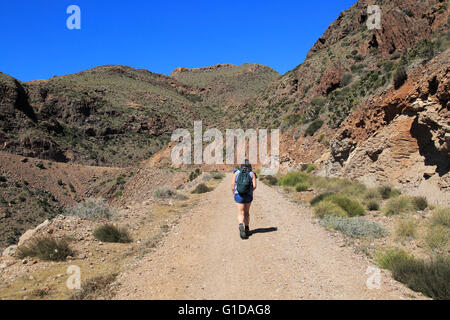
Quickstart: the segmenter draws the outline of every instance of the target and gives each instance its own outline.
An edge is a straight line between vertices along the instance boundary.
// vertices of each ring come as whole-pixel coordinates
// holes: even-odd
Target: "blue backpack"
[[[246,167],[242,167],[239,174],[236,182],[238,194],[244,195],[250,192],[252,185],[252,178],[250,174],[250,170]]]

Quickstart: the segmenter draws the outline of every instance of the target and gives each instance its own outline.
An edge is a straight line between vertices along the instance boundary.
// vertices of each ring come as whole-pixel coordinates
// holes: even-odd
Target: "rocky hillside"
[[[374,1],[360,0],[350,8],[342,12],[312,47],[303,63],[285,74],[279,80],[272,83],[261,93],[245,104],[236,107],[234,121],[240,123],[243,113],[253,114],[242,121],[250,127],[256,124],[268,126],[281,126],[285,129],[297,126],[303,134],[310,123],[319,118],[330,128],[337,128],[354,108],[376,92],[390,84],[397,68],[403,65],[407,67],[417,61],[428,60],[448,47],[449,40],[448,29],[448,19],[449,9],[446,1],[383,0],[375,3],[380,6],[382,13],[381,29],[367,30],[367,6]]]
[[[23,83],[7,75],[0,73],[0,150],[27,156],[63,162],[73,162],[91,165],[103,165],[126,166],[149,157],[169,141],[171,132],[178,127],[191,128],[195,119],[202,119],[205,125],[220,123],[224,116],[223,107],[229,104],[239,104],[260,91],[270,82],[278,77],[278,73],[269,68],[255,64],[245,64],[241,66],[221,65],[193,70],[179,68],[172,73],[172,77],[123,66],[103,66],[61,77],[54,77],[48,80]]]
[[[0,72],[0,248],[15,243],[25,230],[59,214],[64,208],[90,196],[101,197],[123,203],[126,196],[137,192],[139,174],[133,178],[136,183],[125,189],[125,184],[141,161],[147,159],[166,146],[173,130],[179,127],[192,128],[194,119],[202,119],[205,126],[219,124],[225,113],[223,108],[228,100],[234,97],[237,104],[255,94],[279,75],[272,69],[254,64],[246,64],[242,66],[216,66],[195,71],[183,72],[182,82],[171,77],[123,66],[102,66],[74,74],[43,80],[24,83]],[[143,180],[148,184],[155,184],[155,179]]]
[[[208,67],[191,69],[183,68],[177,68],[171,73],[171,77],[186,85],[204,88],[206,93],[203,100],[203,104],[216,108],[224,108],[234,105],[238,105],[245,102],[266,88],[269,84],[280,76],[276,71],[269,67],[253,63],[246,63],[240,66],[229,64],[220,64]]]
[[[101,196],[107,198],[115,197],[131,174],[122,168],[101,167],[95,166],[85,166],[48,161],[14,155],[4,152],[0,152],[0,249],[16,243],[18,239],[27,229],[32,228],[46,220],[54,217],[62,212],[66,206],[72,205],[89,196]]]
[[[393,87],[380,95],[375,96],[355,111],[344,121],[331,141],[330,155],[322,169],[323,173],[329,175],[341,175],[353,178],[359,178],[369,183],[394,181],[404,187],[416,190],[417,193],[425,194],[427,198],[436,202],[450,203],[450,110],[448,104],[450,88],[450,52],[447,50],[430,61],[413,69],[408,75],[408,79],[398,90]]]
[[[365,162],[355,162],[345,170],[341,170],[348,158],[353,156],[354,144],[341,154],[339,145],[349,132],[360,142],[382,132],[381,121],[376,128],[368,128],[368,122],[360,121],[360,116],[368,111],[363,107],[369,105],[372,114],[375,107],[382,108],[383,104],[394,104],[379,97],[394,96],[403,91],[402,83],[411,78],[405,85],[412,86],[411,90],[428,90],[425,85],[431,80],[441,90],[446,87],[446,71],[449,66],[448,51],[450,41],[448,1],[420,1],[401,0],[395,1],[376,1],[382,12],[382,29],[368,30],[366,25],[368,1],[359,1],[349,9],[341,13],[310,50],[305,61],[297,67],[269,85],[264,91],[247,102],[234,108],[230,126],[281,128],[283,137],[280,144],[282,168],[291,168],[303,163],[329,163],[321,172],[330,175],[350,175],[355,178],[365,176],[370,166]],[[429,104],[440,110],[437,114],[438,122],[415,120],[422,124],[409,136],[416,141],[411,153],[415,150],[422,156],[413,161],[418,161],[416,173],[420,176],[433,169],[429,166],[436,165],[440,189],[445,190],[447,183],[442,180],[448,170],[448,156],[443,147],[444,136],[449,133],[447,114],[443,110],[448,110],[446,97],[431,103],[425,99],[425,106]],[[403,174],[393,175],[379,167],[369,169],[378,180],[402,183],[414,178],[404,178]],[[402,104],[391,108],[396,109],[382,125],[389,123],[402,113],[404,106],[411,103],[423,103],[405,95]],[[385,160],[387,166],[407,171],[408,163],[394,160]],[[414,183],[404,185],[419,185],[417,176]],[[429,144],[436,143],[436,153]],[[430,151],[433,155],[431,162],[427,155]],[[426,80],[422,75],[430,73]],[[433,88],[429,96],[434,97]],[[392,139],[385,135],[383,139]],[[391,146],[396,141],[390,140]]]
[[[203,110],[196,107],[195,102],[202,99],[200,90],[183,85],[171,78],[166,76],[122,66],[103,66],[75,74],[52,78],[48,80],[23,83],[3,74],[0,79],[1,104],[0,113],[0,141],[3,150],[16,154],[64,162],[74,162],[92,165],[111,165],[126,166],[151,155],[167,142],[173,129],[191,123],[194,114],[202,114]]]

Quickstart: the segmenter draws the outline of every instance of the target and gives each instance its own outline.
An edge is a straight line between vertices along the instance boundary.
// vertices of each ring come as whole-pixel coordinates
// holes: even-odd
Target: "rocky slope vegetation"
[[[448,19],[449,9],[446,1],[385,0],[376,2],[382,11],[381,29],[368,30],[367,25],[367,7],[372,1],[361,0],[347,10],[343,11],[318,40],[310,50],[304,62],[272,83],[263,91],[246,104],[237,106],[235,120],[239,121],[243,114],[238,111],[243,109],[253,115],[246,118],[244,123],[250,125],[282,126],[286,129],[295,125],[303,125],[302,132],[306,129],[306,125],[320,117],[328,127],[335,128],[348,116],[350,112],[369,96],[389,83],[397,67],[406,62],[411,63],[414,58],[428,59],[434,55],[445,50],[448,46]]]
[[[371,180],[393,182],[416,188],[421,185],[421,180],[428,180],[426,186],[434,185],[443,192],[447,191],[448,154],[445,150],[445,135],[449,135],[447,97],[437,92],[447,89],[448,50],[450,41],[448,3],[444,1],[400,1],[376,1],[382,12],[381,29],[367,30],[367,6],[371,1],[360,1],[339,15],[311,49],[303,63],[268,86],[264,91],[247,102],[234,108],[229,126],[281,128],[280,157],[283,169],[294,168],[304,163],[328,164],[320,173],[331,175],[341,174],[361,179],[371,173]],[[365,150],[376,148],[376,155],[404,138],[412,140],[407,153],[413,154],[417,151],[418,157],[408,157],[408,162],[392,158],[387,152],[383,154],[384,162],[374,166],[375,154],[369,162],[351,153],[351,161],[346,161],[355,146],[343,146],[347,140],[341,141],[349,134],[362,143],[377,133],[379,141],[384,140],[382,144],[376,146],[365,144]],[[370,122],[360,120],[363,114],[376,114],[384,105],[390,105],[388,119],[377,121],[377,127],[369,126]],[[403,127],[404,137],[400,131],[402,126],[390,127],[390,132],[381,133],[385,126],[403,113],[407,113],[413,127],[411,131],[407,124]],[[412,111],[427,110],[415,121]],[[427,120],[425,113],[434,112],[433,120]],[[395,101],[388,101],[389,96],[399,96]],[[415,90],[422,90],[420,94],[413,94]],[[411,104],[421,107],[405,107]],[[414,169],[409,168],[414,162]],[[435,177],[429,180],[434,173]]]
[[[23,83],[5,74],[0,74],[0,148],[5,151],[26,156],[63,162],[73,162],[91,165],[103,165],[126,166],[149,157],[167,143],[173,130],[178,127],[191,128],[195,119],[202,119],[206,126],[218,123],[224,115],[222,107],[228,103],[240,103],[255,94],[279,75],[270,68],[254,64],[246,64],[242,66],[216,66],[195,71],[182,69],[173,73],[174,77],[170,77],[124,66],[102,66],[75,74],[38,81]]]
[[[0,152],[0,250],[9,245],[15,244],[25,231],[61,213],[66,206],[72,205],[89,196],[101,196],[107,198],[114,198],[117,193],[130,175],[129,169],[125,176],[125,169],[119,168],[86,166],[46,161],[9,154],[5,152]]]
[[[171,77],[184,84],[197,87],[205,88],[206,93],[202,103],[217,108],[225,109],[230,106],[237,105],[245,102],[266,88],[268,84],[277,79],[280,75],[274,70],[269,67],[253,63],[246,63],[239,66],[229,64],[221,64],[208,67],[188,69],[189,68],[177,68],[171,73]]]
[[[227,100],[233,97],[240,103],[257,92],[278,76],[271,68],[253,64],[246,64],[242,66],[215,66],[195,71],[183,71],[182,82],[170,77],[124,66],[102,66],[74,74],[43,80],[24,83],[0,72],[0,232],[0,248],[15,243],[25,230],[59,214],[67,206],[91,196],[102,197],[122,203],[139,189],[142,172],[138,172],[131,187],[126,187],[125,183],[141,160],[148,159],[167,144],[173,130],[178,127],[191,128],[195,119],[202,119],[205,126],[219,123],[224,113],[222,108]],[[144,183],[152,185],[155,181],[150,179]],[[152,171],[157,169],[151,168],[141,170]],[[186,76],[192,73],[196,76]]]
[[[74,74],[45,80],[22,83],[3,74],[0,83],[1,100],[0,117],[1,124],[0,139],[2,150],[22,155],[64,162],[74,162],[91,165],[110,165],[125,166],[148,157],[168,141],[172,130],[178,126],[186,125],[191,122],[193,114],[203,112],[196,107],[194,102],[201,99],[200,90],[180,84],[170,77],[122,66],[104,66]]]
[[[410,72],[408,79],[399,89],[392,88],[381,95],[371,99],[345,120],[331,142],[331,154],[323,168],[324,173],[330,175],[338,174],[352,178],[360,178],[369,182],[382,182],[395,181],[404,187],[417,188],[431,200],[450,203],[450,112],[448,104],[450,88],[449,70],[450,53],[448,50],[426,64],[420,65]]]

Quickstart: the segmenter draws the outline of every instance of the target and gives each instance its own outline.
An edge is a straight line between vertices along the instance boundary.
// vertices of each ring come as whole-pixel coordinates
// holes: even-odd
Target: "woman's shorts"
[[[253,198],[254,197],[250,194],[242,195],[238,193],[239,194],[235,194],[235,202],[238,203],[248,203],[252,202]]]

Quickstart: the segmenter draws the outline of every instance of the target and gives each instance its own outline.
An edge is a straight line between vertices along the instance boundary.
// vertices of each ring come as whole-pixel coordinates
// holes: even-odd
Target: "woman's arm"
[[[253,183],[253,190],[255,190],[257,186],[257,184],[256,179],[257,181],[256,176],[256,175],[254,172],[252,175],[253,179],[252,177]]]
[[[236,173],[234,172],[232,176],[231,188],[233,196],[234,196],[235,182],[236,179],[235,178]]]

